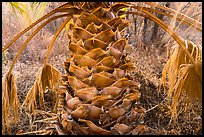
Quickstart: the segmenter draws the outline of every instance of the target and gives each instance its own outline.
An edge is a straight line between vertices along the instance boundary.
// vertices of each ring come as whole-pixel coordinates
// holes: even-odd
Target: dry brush
[[[55,104],[53,110],[55,114],[48,124],[48,128],[44,130],[35,132],[35,133],[46,134],[103,134],[107,135],[114,134],[138,134],[144,131],[143,119],[146,111],[139,102],[141,94],[139,90],[140,84],[131,76],[129,72],[136,71],[136,67],[129,57],[126,51],[129,47],[125,33],[125,29],[129,24],[128,20],[125,20],[122,15],[127,14],[133,14],[144,17],[153,21],[165,30],[177,43],[176,47],[169,61],[165,67],[162,78],[165,84],[167,72],[170,85],[169,92],[170,98],[173,94],[172,113],[176,114],[176,106],[183,90],[187,91],[189,96],[201,97],[202,69],[202,58],[201,48],[191,42],[188,42],[180,37],[163,22],[150,12],[158,13],[165,16],[172,17],[184,24],[190,25],[201,32],[201,23],[185,15],[168,8],[164,6],[160,6],[153,3],[146,2],[146,7],[130,3],[120,2],[113,3],[107,2],[68,2],[53,10],[29,26],[12,39],[12,41],[2,48],[2,53],[8,48],[18,39],[24,34],[39,23],[43,22],[26,40],[18,52],[9,70],[3,80],[2,103],[3,107],[2,116],[3,121],[2,126],[5,127],[2,131],[9,130],[11,124],[7,116],[10,107],[12,107],[16,122],[17,115],[18,99],[14,76],[12,73],[12,69],[18,58],[31,39],[47,24],[56,19],[65,17],[64,21],[57,30],[49,45],[43,65],[39,70],[36,76],[36,81],[28,93],[24,102],[20,108],[27,109],[31,112],[37,109],[44,109],[44,95],[47,90],[54,92]],[[49,58],[50,53],[56,39],[64,28],[66,28],[69,41],[68,45],[68,49],[71,53],[64,63],[64,68],[67,74],[61,74],[53,67],[47,63]],[[137,10],[137,12],[132,12],[123,8],[132,8]],[[58,15],[53,15],[57,13],[61,13]],[[157,7],[156,11],[153,7]]]

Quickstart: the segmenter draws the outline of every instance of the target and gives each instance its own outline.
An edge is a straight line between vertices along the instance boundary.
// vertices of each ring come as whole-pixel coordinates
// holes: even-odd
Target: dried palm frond
[[[197,98],[201,103],[202,99],[202,91],[201,93],[202,85],[202,59],[201,61],[202,55],[202,50],[201,46],[196,46],[193,42],[189,41],[185,41],[186,43],[186,48],[189,52],[193,58],[196,64],[192,64],[183,49],[177,45],[173,47],[172,48],[171,54],[170,58],[164,68],[162,74],[161,84],[167,84],[166,80],[168,76],[169,87],[168,92],[168,96],[170,99],[173,95],[171,107],[172,117],[172,118],[176,118],[177,116],[176,107],[178,106],[178,102],[180,102],[181,96],[185,96],[186,94],[185,100],[187,103],[192,102],[194,102]]]
[[[18,107],[20,102],[19,101],[17,94],[17,89],[14,76],[12,73],[6,73],[3,78],[2,83],[2,132],[4,133],[6,129],[10,132],[10,124],[12,123],[16,123],[18,119]],[[12,116],[15,118],[11,118],[10,121],[8,116]]]
[[[185,100],[187,103],[194,102],[198,99],[199,102],[203,101],[202,100],[202,84],[199,79],[200,76],[201,78],[202,72],[202,63],[196,63],[196,65],[188,64],[182,64],[180,68],[180,70],[178,76],[179,79],[177,81],[175,86],[174,87],[174,93],[172,101],[172,116],[176,116],[178,115],[176,109],[176,108],[178,105],[179,99],[181,95],[183,95],[182,96],[186,94],[187,95],[185,99],[187,100]],[[199,76],[197,76],[195,69],[196,68],[198,68],[199,74]],[[185,94],[182,93],[185,92]]]
[[[36,76],[36,80],[34,84],[28,93],[25,100],[22,105],[22,108],[25,104],[27,106],[28,110],[33,112],[33,110],[37,108],[37,98],[39,95],[39,104],[41,109],[43,106],[44,98],[44,94],[46,90],[46,89],[57,90],[58,87],[61,81],[61,73],[55,68],[48,64],[45,65],[39,69]]]
[[[142,123],[145,111],[142,110],[139,101],[141,94],[139,91],[139,84],[130,77],[129,71],[135,70],[136,66],[126,55],[126,47],[129,47],[127,40],[123,34],[125,29],[130,24],[120,15],[127,14],[136,14],[147,18],[153,21],[163,28],[179,45],[175,53],[180,55],[179,57],[175,56],[171,62],[180,61],[172,65],[177,69],[176,74],[167,74],[173,84],[177,84],[169,87],[178,92],[172,92],[175,97],[175,105],[183,89],[192,91],[195,87],[190,87],[191,80],[197,78],[201,84],[200,71],[202,74],[201,67],[201,53],[198,47],[191,43],[186,44],[170,27],[155,16],[152,12],[163,14],[161,11],[143,7],[134,4],[121,2],[117,3],[89,2],[73,3],[69,2],[55,9],[32,24],[18,35],[8,44],[1,50],[4,51],[22,35],[39,23],[46,19],[48,19],[32,33],[21,47],[14,60],[10,70],[11,71],[17,59],[25,47],[35,34],[43,27],[51,21],[61,17],[67,17],[57,30],[49,45],[44,62],[44,66],[40,68],[37,74],[35,82],[31,89],[28,93],[22,106],[26,105],[29,111],[32,111],[40,106],[41,110],[44,106],[44,94],[47,87],[55,91],[56,87],[60,84],[59,95],[57,99],[59,102],[56,109],[59,116],[59,122],[57,126],[58,134],[112,134],[116,131],[120,134],[125,134],[131,129],[135,129],[135,134],[139,134],[144,128],[143,126],[139,128],[137,123]],[[50,53],[55,41],[65,26],[67,29],[67,35],[70,41],[68,48],[71,52],[71,56],[67,58],[64,64],[66,73],[61,84],[61,74],[54,68],[46,64]],[[172,19],[184,22],[189,25],[195,24],[193,27],[201,31],[199,23],[178,13],[178,17]],[[171,9],[163,9],[168,12],[164,14],[169,17],[173,17],[175,13]],[[169,71],[173,67],[169,66],[165,68],[166,72],[162,74],[165,79],[167,73],[174,73],[175,71]],[[137,12],[122,11],[122,9],[131,7],[137,10]],[[58,12],[67,13],[49,18],[49,17]],[[180,64],[186,64],[182,70]],[[171,75],[176,80],[172,80]],[[60,127],[63,127],[62,132]],[[196,57],[194,59],[194,52]]]
[[[44,92],[46,87],[50,88],[54,85],[55,85],[59,84],[58,80],[60,79],[61,75],[57,70],[49,65],[46,65],[51,49],[57,37],[62,30],[66,24],[70,19],[70,18],[69,14],[65,14],[63,15],[55,16],[49,19],[42,24],[28,37],[24,43],[20,48],[17,54],[12,63],[8,73],[10,73],[12,70],[18,58],[23,51],[24,49],[32,38],[46,25],[50,22],[60,17],[67,16],[67,18],[62,24],[57,31],[52,40],[47,51],[44,63],[44,67],[41,67],[38,72],[36,81],[35,82],[28,94],[22,106],[27,102],[28,104],[28,109],[33,111],[33,110],[36,106],[36,97],[39,93],[40,103],[40,107],[42,108],[44,97],[43,99]],[[53,11],[47,14],[32,24],[24,30],[17,35],[16,36],[11,42],[2,49],[2,51],[4,51],[21,36],[25,33],[30,29],[36,25],[40,22],[47,18],[56,12],[59,12],[61,8],[62,8],[68,4],[65,4],[61,6],[57,8],[56,7],[56,11]],[[75,9],[71,8],[70,11],[71,12]]]

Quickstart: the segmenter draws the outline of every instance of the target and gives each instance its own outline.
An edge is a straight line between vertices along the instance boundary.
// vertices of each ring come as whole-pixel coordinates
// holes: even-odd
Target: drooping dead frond
[[[177,45],[173,47],[171,52],[171,56],[164,68],[162,74],[162,78],[161,83],[166,84],[166,79],[168,78],[169,89],[168,90],[168,96],[169,98],[173,97],[171,106],[172,118],[176,118],[177,116],[176,107],[178,106],[178,102],[180,102],[181,96],[185,96],[186,94],[185,100],[187,103],[192,102],[194,102],[197,98],[201,103],[202,99],[202,91],[201,93],[202,85],[202,59],[201,61],[202,55],[202,48],[196,45],[191,42],[186,42],[186,48],[191,54],[195,62],[195,64],[191,64],[188,57],[187,56],[183,49]]]
[[[185,97],[187,103],[196,101],[198,99],[199,102],[203,101],[202,100],[202,84],[199,79],[202,75],[202,63],[196,63],[196,65],[188,64],[183,64],[180,66],[180,70],[178,75],[178,79],[175,86],[174,87],[174,93],[172,101],[172,106],[171,104],[172,110],[172,117],[177,115],[176,107],[178,106],[178,103],[181,95],[187,95],[186,98]],[[197,68],[199,72],[199,75],[196,74],[195,68]]]
[[[52,85],[54,84],[53,81],[60,79],[61,74],[57,74],[60,73],[55,69],[53,68],[49,65],[43,65],[46,67],[40,68],[40,69],[37,76],[37,81],[36,79],[35,83],[28,94],[26,99],[23,104],[24,105],[25,101],[26,103],[27,101],[29,110],[34,109],[37,104],[36,103],[36,97],[38,94],[39,91],[40,104],[40,107],[42,107],[43,103],[43,98],[44,92],[46,87],[51,88]],[[9,74],[11,72],[18,58],[24,49],[32,38],[46,25],[50,22],[56,19],[64,16],[68,16],[64,23],[61,26],[56,33],[49,47],[48,51],[46,55],[45,63],[43,64],[46,64],[47,59],[53,44],[56,38],[59,34],[70,18],[69,14],[61,14],[63,15],[58,15],[51,18],[46,21],[37,28],[26,40],[19,50],[15,58],[14,59],[12,64],[9,70]],[[34,23],[14,38],[12,42],[7,45],[3,50],[7,48],[21,36],[27,31],[39,22],[40,18],[36,23]],[[39,76],[41,78],[38,78],[38,74]],[[55,84],[58,84],[58,81],[56,81],[57,83]],[[51,84],[50,82],[49,80],[51,80]],[[70,12],[72,10],[71,8]],[[40,82],[41,80],[42,82],[42,83]],[[57,76],[52,76],[55,75]],[[29,104],[28,102],[29,99]],[[59,8],[60,10],[60,7]]]
[[[2,82],[2,132],[4,133],[6,129],[9,133],[10,131],[10,124],[12,123],[16,123],[18,119],[18,112],[19,100],[17,94],[17,89],[14,76],[12,73],[6,73],[6,75],[4,75]],[[15,117],[13,118],[9,117],[11,116]]]
[[[33,112],[33,110],[37,108],[37,97],[39,97],[39,104],[42,109],[43,105],[44,99],[44,94],[46,89],[56,90],[58,87],[60,83],[61,79],[61,73],[56,69],[50,65],[48,64],[46,64],[38,70],[35,83],[34,84],[28,93],[25,100],[22,105],[22,106],[26,105],[28,109],[28,110]]]

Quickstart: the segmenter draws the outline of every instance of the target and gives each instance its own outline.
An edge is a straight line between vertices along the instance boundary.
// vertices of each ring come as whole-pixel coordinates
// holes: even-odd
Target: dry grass
[[[48,44],[53,36],[54,32],[59,26],[63,20],[64,19],[59,19],[50,23],[40,30],[40,31],[36,36],[32,38],[28,45],[23,51],[18,60],[22,63],[34,63],[36,62],[43,63],[45,56],[47,50]],[[25,28],[23,24],[25,21],[19,17],[18,18],[13,14],[12,14],[8,4],[3,4],[2,7],[3,13],[2,11],[3,16],[7,17],[9,18],[4,18],[4,20],[2,24],[2,28],[4,28],[2,32],[2,42],[3,46],[4,46],[11,41],[10,40],[14,37],[13,36],[17,34]],[[55,58],[59,55],[65,56],[66,55],[67,57],[68,53],[65,49],[66,49],[66,45],[68,41],[66,35],[62,34],[57,38],[61,40],[56,42],[54,48],[53,46],[52,52],[50,56],[51,59]],[[7,56],[6,60],[13,60],[18,50],[25,40],[27,36],[28,36],[32,33],[28,32],[15,42],[7,51]],[[50,6],[46,8],[44,14],[45,14],[56,7],[60,5],[61,4],[57,2],[55,3],[49,4]]]
[[[2,83],[2,132],[5,133],[5,131],[9,131],[7,132],[10,133],[10,127],[11,125],[16,123],[18,119],[18,115],[19,100],[17,94],[17,89],[15,79],[13,74],[11,73],[6,73],[3,78]],[[9,119],[9,117],[14,117],[14,119]]]
[[[158,121],[164,122],[163,124],[156,126],[158,127],[152,126],[151,125],[151,124],[155,124],[154,119],[158,119],[158,115],[151,119],[151,118],[146,117],[146,119],[152,121],[150,125],[149,126],[154,128],[151,130],[155,132],[150,132],[150,134],[199,134],[201,129],[202,123],[201,124],[200,119],[194,122],[191,120],[195,120],[191,117],[194,116],[194,117],[198,117],[198,113],[193,113],[187,109],[185,111],[186,113],[184,113],[180,110],[177,116],[178,117],[177,126],[174,122],[171,126],[167,126],[166,127],[167,123],[163,121],[168,121],[170,117],[170,114],[166,115],[160,108],[161,105],[155,109],[152,109],[154,110],[147,114],[149,114],[153,116],[156,114],[160,115],[159,116],[159,120]],[[173,90],[177,88],[177,94],[182,93],[183,93],[183,88],[186,89],[191,89],[185,91],[192,91],[187,93],[194,93],[194,92],[192,92],[193,86],[187,87],[184,85],[189,85],[190,80],[196,78],[200,79],[197,77],[188,77],[191,76],[196,76],[195,69],[196,68],[198,68],[199,73],[202,73],[201,64],[197,63],[193,65],[191,64],[183,65],[181,68],[179,64],[178,66],[177,73],[176,77],[174,74],[173,78],[177,78],[177,76],[181,78],[185,78],[186,80],[187,81],[178,80],[177,85],[173,86]],[[45,37],[45,41],[44,47],[40,45],[40,50],[34,46],[35,45],[40,43],[33,42],[29,45],[33,45],[32,46],[28,47],[29,51],[29,52],[23,52],[28,56],[25,58],[29,57],[31,61],[35,62],[34,58],[38,57],[39,58],[38,62],[42,62],[44,58],[45,54],[45,52],[41,52],[42,50],[41,49],[46,50],[47,46],[47,41],[50,41],[50,36],[54,36],[50,33],[51,32],[45,31],[44,35],[49,35]],[[146,62],[142,61],[141,62],[139,57],[138,62],[142,63],[137,65],[145,64],[144,66],[141,70],[146,73],[145,77],[149,79],[150,78],[153,82],[158,81],[159,78],[151,77],[152,73],[158,73],[158,72],[153,71],[148,72],[144,69],[145,67],[150,68],[155,65],[148,61]],[[60,42],[59,43],[55,45],[56,49],[53,49],[54,53],[52,56],[53,58],[53,55],[58,55],[58,53],[62,53],[67,55],[67,52],[64,51],[66,44],[67,40],[65,40],[64,44]],[[156,95],[152,92],[152,95],[148,93],[150,93],[150,92],[146,90],[147,91],[143,93],[143,99],[148,100],[156,99]],[[186,105],[176,104],[179,102],[179,95],[174,94],[172,95],[176,95],[174,100],[177,102],[173,103],[178,105],[176,106],[179,107],[186,107]],[[37,87],[43,83],[39,84],[39,80],[36,79],[35,83],[32,88],[29,93],[35,92],[35,94],[37,93],[34,87],[35,87],[34,85],[39,85]],[[140,31],[138,32],[138,36],[142,37],[142,28],[141,24],[137,24]],[[165,112],[168,112],[168,105],[170,104],[164,102],[163,104],[162,102],[163,107],[166,109]],[[154,105],[152,104],[158,105],[156,104],[162,100],[157,100],[157,101],[151,102],[152,106],[148,106],[148,110],[149,109]],[[146,57],[150,55],[142,54],[144,51],[144,53],[148,51],[145,51],[140,49],[140,55]],[[149,90],[155,90],[156,92],[156,88],[152,88],[151,85],[148,89]],[[187,127],[193,129],[188,131],[185,132],[185,127],[187,130]],[[27,59],[21,58],[20,57],[20,61],[26,60]],[[188,119],[184,122],[182,122],[182,121],[184,118]],[[134,56],[138,53],[130,53]],[[191,116],[186,115],[187,112],[193,116]],[[40,58],[38,52],[40,51],[42,55],[41,54]],[[32,97],[28,93],[27,97]],[[197,127],[192,125],[196,124],[194,123],[197,123]],[[202,86],[200,85],[195,87],[198,88]],[[167,95],[166,94],[162,92],[163,96]],[[41,39],[39,36],[38,38],[33,40],[35,41],[39,38]],[[153,60],[151,55],[150,59],[148,60]],[[51,63],[55,64],[52,59]],[[43,97],[42,94],[44,93],[40,93],[41,97]],[[199,49],[197,45],[195,49]],[[40,77],[43,75],[39,75],[36,77]],[[32,57],[31,54],[36,54]],[[162,67],[162,64],[157,66]],[[163,126],[165,129],[160,128]],[[175,30],[176,32],[177,30],[178,26]],[[140,42],[136,44],[140,45]],[[175,81],[171,83],[176,83]],[[150,96],[145,96],[148,94]],[[32,110],[30,105],[30,110]],[[180,10],[183,8],[179,8]],[[141,43],[142,43],[140,39],[139,39]],[[179,49],[182,49],[180,48],[176,47]],[[195,50],[193,51],[197,51],[199,50]],[[160,69],[156,69],[154,70],[158,70]],[[160,73],[158,74],[160,75],[162,74]],[[200,92],[196,92],[195,93],[199,93]],[[181,97],[183,98],[185,95]],[[198,109],[201,107],[197,107]],[[179,123],[183,123],[183,125],[181,124]],[[154,57],[157,58],[157,56]],[[63,60],[60,61],[63,62]],[[175,22],[174,25],[176,24]],[[191,50],[193,53],[192,49]],[[159,77],[158,75],[156,76]],[[145,85],[148,86],[150,85]],[[156,87],[158,86],[157,84]],[[18,93],[21,94],[23,93]],[[34,99],[36,98],[31,98]],[[28,102],[28,98],[27,99]]]

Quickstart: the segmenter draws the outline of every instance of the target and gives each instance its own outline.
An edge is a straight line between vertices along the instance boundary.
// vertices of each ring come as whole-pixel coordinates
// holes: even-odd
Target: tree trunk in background
[[[158,29],[159,25],[155,23],[154,22],[153,34],[152,32],[151,41],[155,43],[156,43],[157,39]],[[159,19],[163,21],[163,19],[164,15],[160,14],[156,14],[156,15]],[[165,2],[161,4],[164,5],[167,7],[169,7],[170,3],[171,2]],[[164,10],[163,12],[165,12]]]
[[[146,48],[146,47],[148,44],[148,40],[146,38],[147,27],[148,19],[146,18],[144,18],[144,24],[142,34],[142,38],[144,42],[144,47],[142,48]]]

